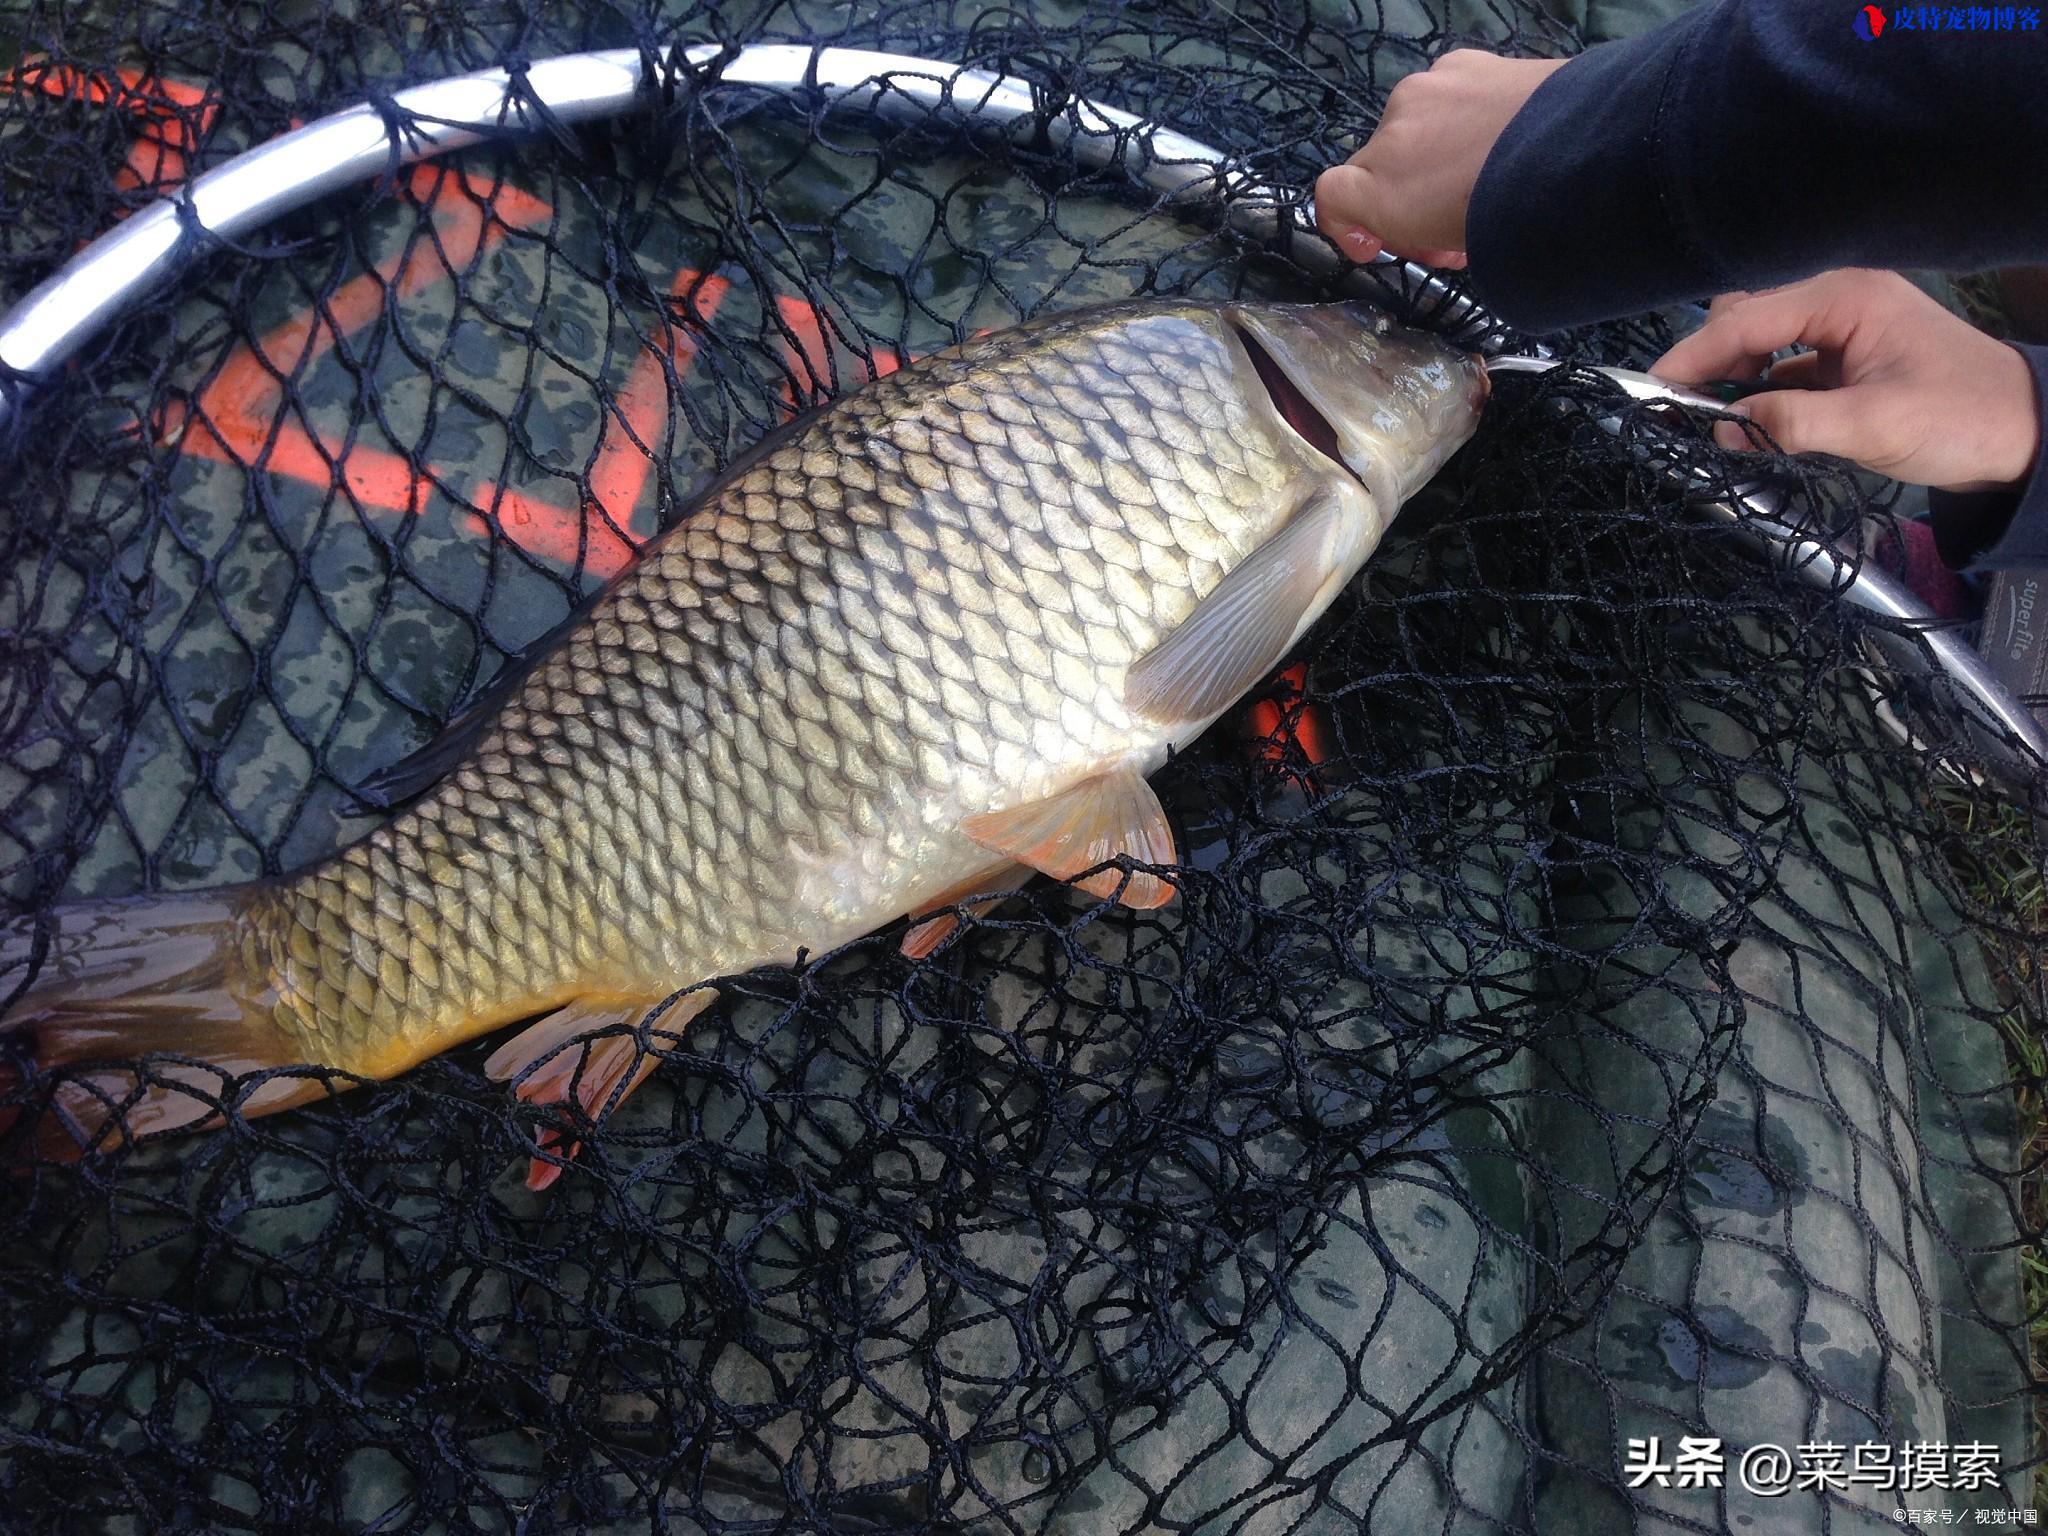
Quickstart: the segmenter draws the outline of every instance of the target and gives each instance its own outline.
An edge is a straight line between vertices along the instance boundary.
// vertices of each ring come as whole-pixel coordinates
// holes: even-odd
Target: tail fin
[[[146,1133],[219,1125],[224,1107],[250,1117],[326,1094],[318,1079],[281,1075],[244,1088],[235,1081],[244,1074],[294,1064],[272,1021],[249,1003],[265,989],[244,978],[241,942],[249,887],[217,892],[84,903],[0,925],[0,998],[20,992],[0,1018],[0,1050],[25,1047],[38,1076],[58,1072],[36,1138],[45,1157],[70,1158]],[[43,1097],[16,1089],[0,1095],[32,1111]],[[0,1131],[13,1115],[0,1107]]]

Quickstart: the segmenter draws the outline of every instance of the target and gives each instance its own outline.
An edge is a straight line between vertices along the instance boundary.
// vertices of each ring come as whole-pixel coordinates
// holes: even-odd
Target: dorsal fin
[[[447,722],[440,732],[409,754],[366,775],[354,787],[348,809],[356,815],[385,815],[426,793],[472,752],[511,687],[503,672],[516,671],[523,677],[527,666],[510,662],[467,709]]]
[[[424,794],[471,754],[502,706],[517,690],[532,670],[576,624],[586,617],[609,588],[609,584],[577,603],[564,618],[507,660],[485,686],[429,740],[406,755],[367,774],[354,786],[352,812],[363,815],[386,815]]]

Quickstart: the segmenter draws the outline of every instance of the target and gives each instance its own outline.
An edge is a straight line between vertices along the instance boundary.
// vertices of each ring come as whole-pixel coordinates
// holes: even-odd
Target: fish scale
[[[62,946],[69,1001],[44,990],[43,1018],[93,1022],[161,1005],[114,978],[125,952],[191,960],[194,1055],[236,1067],[305,1061],[381,1078],[488,1029],[560,1008],[492,1059],[506,1076],[526,1072],[575,1032],[629,1017],[691,985],[831,947],[1032,866],[1078,877],[1123,853],[1141,865],[1172,862],[1172,836],[1143,777],[1254,684],[1367,554],[1399,502],[1472,428],[1477,364],[1352,309],[1151,302],[1108,307],[992,335],[911,364],[828,407],[743,460],[465,728],[420,756],[420,797],[363,840],[297,876],[229,890],[202,907],[70,914],[77,933],[98,922],[121,940],[97,962],[87,942]],[[1164,881],[1136,874],[1098,889],[1144,906],[1171,896]],[[1307,439],[1289,411],[1352,432],[1336,453]],[[597,1080],[629,1086],[645,1068],[611,1054]],[[1166,713],[1131,702],[1144,665],[1153,700],[1177,701]],[[84,1049],[87,1033],[38,1048],[57,1061]],[[190,1123],[160,1106],[128,1123]],[[534,1080],[559,1097],[566,1070]]]

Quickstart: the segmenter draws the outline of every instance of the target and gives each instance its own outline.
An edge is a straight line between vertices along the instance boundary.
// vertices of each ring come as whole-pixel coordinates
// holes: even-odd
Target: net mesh
[[[1923,642],[1768,562],[1635,451],[1671,430],[1582,372],[1497,389],[1486,423],[1280,676],[1157,777],[1187,861],[1175,907],[1138,915],[1042,882],[913,965],[891,930],[791,969],[735,978],[546,1195],[519,1182],[542,1113],[483,1079],[481,1045],[307,1109],[62,1165],[34,1154],[27,1115],[5,1135],[0,1231],[0,1524],[11,1530],[1455,1532],[1878,1528],[1901,1506],[1970,1512],[2032,1500],[2040,1058],[2031,813],[1985,779],[1983,742]],[[1525,2],[796,6],[271,4],[31,4],[0,16],[0,302],[13,302],[90,238],[239,148],[411,82],[583,48],[639,46],[658,91],[618,122],[498,141],[350,192],[205,257],[14,410],[0,538],[0,892],[23,913],[81,896],[209,886],[298,868],[362,834],[364,779],[421,744],[779,419],[981,327],[1140,292],[1327,297],[1331,280],[1033,132],[720,83],[680,47],[782,41],[895,49],[1031,78],[1049,123],[1083,95],[1190,133],[1296,189],[1358,144],[1397,78],[1461,42],[1554,55],[1588,35]],[[1972,1444],[1998,1460],[1991,1486],[1908,1489],[1914,1475],[1754,1495],[1733,1474],[1745,1447],[1860,1442]],[[1843,472],[1785,468],[1793,512],[1855,555],[1892,510]],[[1724,1436],[1725,1487],[1629,1486],[1626,1441]],[[1642,365],[1671,334],[1656,316],[1561,338],[1574,356]],[[25,1068],[5,1101],[34,1110],[51,1087]]]

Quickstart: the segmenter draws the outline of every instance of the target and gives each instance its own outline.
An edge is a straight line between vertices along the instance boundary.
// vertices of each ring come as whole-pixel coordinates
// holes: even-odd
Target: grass
[[[2016,991],[2025,994],[2036,986],[2035,964],[2048,932],[2048,851],[2030,813],[2016,806],[1964,805],[1959,796],[1950,800],[1952,819],[1983,848],[1994,850],[1988,863],[1980,857],[1964,874],[1972,895],[2013,916],[2031,943],[2007,945],[2003,957]],[[2048,1257],[2039,1238],[2048,1222],[2048,1108],[2043,1095],[2048,1083],[2048,1044],[2017,1001],[2002,1019],[2018,1122],[2027,1136],[2021,1151],[2020,1208],[2024,1231],[2036,1238],[2020,1252],[2022,1291],[2029,1327],[2030,1353],[2036,1382],[2048,1381]],[[1950,280],[1956,309],[1983,331],[2006,340],[2031,343],[2048,341],[2041,310],[2044,285],[2038,268],[2009,283],[1997,273],[1973,274]],[[2037,1397],[2034,1414],[2036,1455],[2048,1457],[2048,1401]],[[2048,1516],[2048,1466],[2035,1471],[2034,1506]]]
[[[2026,941],[1999,945],[2005,976],[2015,999],[2000,1018],[2018,1126],[2025,1138],[2019,1149],[2021,1226],[2028,1240],[2019,1251],[2022,1298],[2028,1324],[2029,1352],[2035,1383],[2048,1382],[2048,1258],[2039,1237],[2048,1226],[2048,1067],[2048,1045],[2022,1000],[2037,983],[2037,958],[2048,939],[2048,869],[2044,869],[2043,846],[2031,815],[2019,806],[1951,793],[1942,795],[1951,822],[1970,843],[1970,859],[1955,862],[1969,894],[1984,907],[2012,918]],[[2035,1457],[2048,1457],[2048,1396],[2036,1396],[2033,1407]],[[2036,1466],[2032,1502],[2048,1525],[2048,1466]]]

